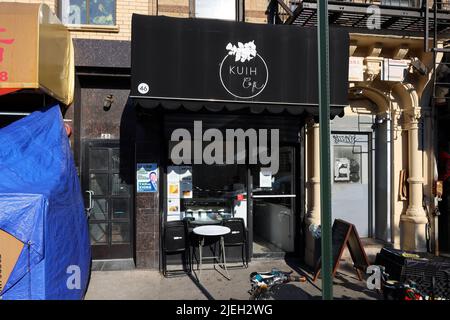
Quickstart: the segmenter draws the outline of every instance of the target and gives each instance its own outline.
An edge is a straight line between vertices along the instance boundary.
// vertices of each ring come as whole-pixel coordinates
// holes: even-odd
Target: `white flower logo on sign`
[[[256,57],[257,54],[256,47],[253,40],[244,44],[242,42],[238,42],[238,47],[230,43],[225,47],[229,51],[227,55],[235,55],[235,61],[240,61],[242,62],[249,61],[255,57]]]
[[[221,83],[227,92],[236,98],[245,99],[251,99],[257,96],[263,91],[267,84],[269,77],[269,73],[267,65],[265,61],[257,51],[256,45],[254,40],[245,43],[238,40],[237,45],[230,42],[225,46],[227,53],[220,64],[219,74]]]

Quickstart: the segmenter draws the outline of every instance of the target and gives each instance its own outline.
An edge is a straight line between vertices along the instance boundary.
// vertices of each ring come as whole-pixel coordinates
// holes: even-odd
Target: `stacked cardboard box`
[[[0,296],[8,280],[10,275],[14,268],[24,245],[22,242],[8,233],[0,229]]]

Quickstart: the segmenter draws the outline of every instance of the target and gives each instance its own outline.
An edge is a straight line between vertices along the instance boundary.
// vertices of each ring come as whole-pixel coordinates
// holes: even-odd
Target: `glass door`
[[[262,171],[260,166],[255,166],[251,168],[251,172],[253,179],[252,199],[253,205],[253,254],[292,252],[294,251],[295,209],[296,194],[295,185],[295,147],[290,146],[280,147],[279,158],[279,169],[277,173],[273,174],[266,174]]]
[[[132,234],[133,227],[132,222],[132,187],[121,178],[120,171],[120,161],[119,142],[107,141],[90,141],[85,144],[85,153],[83,163],[83,177],[82,182],[84,191],[89,197],[91,209],[89,219],[90,240],[93,259],[110,259],[129,258],[133,257]]]

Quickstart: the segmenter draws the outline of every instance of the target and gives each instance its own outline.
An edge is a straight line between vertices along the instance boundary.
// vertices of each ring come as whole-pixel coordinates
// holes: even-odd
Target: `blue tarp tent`
[[[25,245],[11,274],[0,295],[1,299],[82,299],[86,290],[90,269],[90,249],[87,218],[84,211],[83,199],[77,174],[59,106],[54,107],[33,113],[0,130],[0,228],[24,243]]]

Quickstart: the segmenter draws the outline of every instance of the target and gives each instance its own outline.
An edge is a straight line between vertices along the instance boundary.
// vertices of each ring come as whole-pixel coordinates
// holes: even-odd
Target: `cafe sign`
[[[155,103],[163,106],[176,107],[176,102],[186,107],[199,102],[199,109],[204,104],[219,103],[223,106],[236,106],[236,103],[293,106],[318,106],[317,49],[317,34],[315,29],[276,25],[262,25],[247,23],[206,19],[188,19],[132,14],[131,64],[131,98],[150,104]],[[347,31],[330,29],[330,87],[331,106],[341,107],[347,105],[349,59],[348,52],[349,39]]]
[[[257,96],[263,91],[267,84],[269,71],[266,63],[262,57],[257,53],[255,41],[251,41],[244,44],[242,42],[238,42],[238,46],[228,43],[225,49],[229,51],[220,64],[220,72],[219,70],[220,80],[222,85],[228,93],[236,98],[249,99]],[[228,78],[228,82],[223,80]]]

